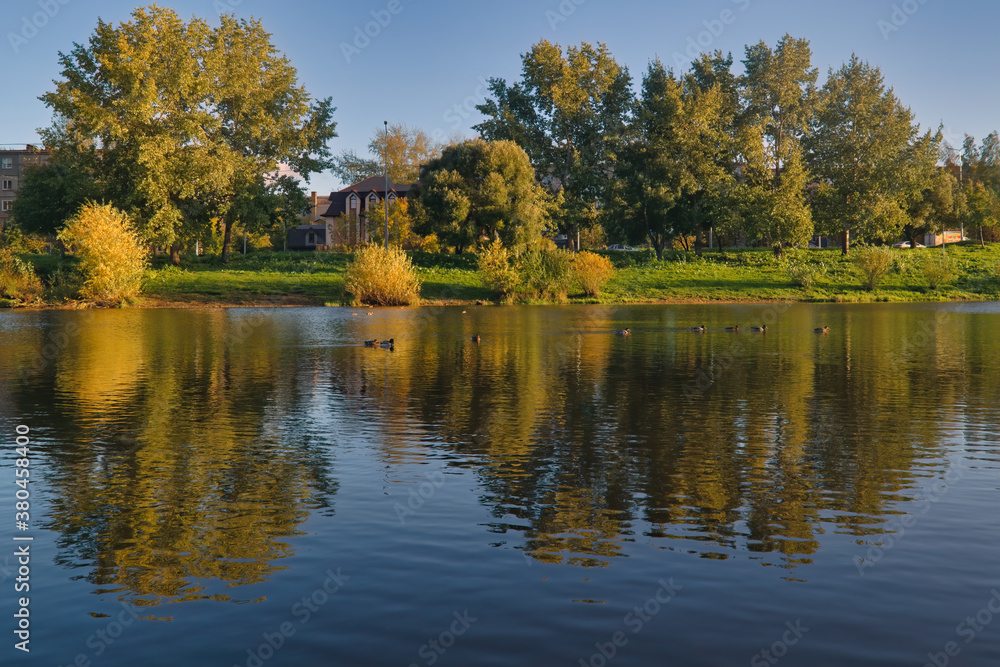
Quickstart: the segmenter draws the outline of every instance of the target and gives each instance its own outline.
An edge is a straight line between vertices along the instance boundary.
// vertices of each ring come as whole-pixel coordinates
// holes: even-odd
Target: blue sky
[[[980,138],[1000,127],[1000,3],[983,0],[949,3],[942,0],[856,0],[816,2],[784,0],[707,0],[696,2],[610,2],[606,0],[506,0],[499,2],[408,0],[361,0],[325,2],[316,0],[179,0],[159,4],[172,7],[183,17],[216,18],[221,11],[259,18],[299,71],[300,80],[314,97],[333,97],[338,135],[330,144],[335,152],[352,148],[364,154],[368,140],[385,120],[417,126],[432,134],[475,136],[471,128],[480,118],[472,107],[483,99],[485,79],[496,75],[514,81],[520,73],[520,55],[542,38],[565,45],[604,42],[638,82],[650,59],[687,63],[695,49],[731,51],[738,63],[746,45],[762,40],[773,46],[784,33],[810,40],[821,84],[829,67],[839,67],[853,52],[877,66],[923,127],[945,126],[946,139],[960,143],[964,132]],[[59,75],[58,53],[88,39],[99,17],[112,23],[127,19],[137,2],[109,0],[4,0],[0,5],[0,52],[5,84],[0,91],[0,143],[36,142],[36,128],[50,124],[50,112],[38,99]],[[341,186],[332,175],[314,175],[308,188],[324,193]]]

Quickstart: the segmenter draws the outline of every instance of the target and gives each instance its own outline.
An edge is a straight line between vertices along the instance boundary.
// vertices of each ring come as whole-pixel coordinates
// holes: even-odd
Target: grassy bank
[[[948,247],[947,254],[954,270],[954,276],[936,289],[929,288],[924,263],[942,257],[942,249],[895,250],[895,264],[878,289],[868,292],[861,287],[860,274],[852,261],[835,250],[794,250],[777,259],[770,249],[706,251],[700,259],[692,253],[673,251],[660,263],[648,251],[607,253],[618,269],[614,278],[604,286],[598,299],[585,299],[579,289],[570,292],[569,302],[633,303],[650,302],[757,301],[780,300],[846,302],[949,300],[993,300],[1000,297],[1000,244],[984,248],[969,242]],[[275,252],[233,256],[226,266],[216,257],[184,257],[180,268],[169,265],[164,257],[157,257],[147,275],[141,306],[272,305],[316,305],[344,303],[344,275],[351,256],[339,254]],[[422,283],[421,297],[426,302],[461,302],[489,301],[493,296],[476,274],[475,255],[416,254],[412,257]],[[58,284],[67,267],[56,256],[29,256],[44,281]],[[812,285],[803,288],[792,279],[794,273],[812,276]],[[62,300],[57,289],[51,291],[49,301],[54,305]]]

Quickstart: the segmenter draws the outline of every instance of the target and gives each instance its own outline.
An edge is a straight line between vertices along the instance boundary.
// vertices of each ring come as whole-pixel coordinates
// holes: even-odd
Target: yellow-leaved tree
[[[148,250],[125,213],[107,204],[86,203],[57,236],[79,260],[78,268],[83,280],[80,296],[101,305],[116,306],[138,295],[141,291],[143,275],[148,265]]]

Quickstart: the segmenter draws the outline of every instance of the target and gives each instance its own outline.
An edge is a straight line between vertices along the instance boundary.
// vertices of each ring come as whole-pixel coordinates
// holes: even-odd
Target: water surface
[[[1000,606],[1000,372],[994,328],[1000,319],[998,304],[802,305],[499,308],[153,310],[0,312],[0,415],[4,438],[0,541],[32,535],[32,654],[0,650],[26,664],[165,665],[723,665],[923,665],[953,642],[951,665],[1000,665],[1000,622],[988,608]],[[31,428],[32,528],[22,533],[13,527],[16,424]],[[394,350],[365,348],[360,342],[374,337],[398,341]],[[5,593],[2,615],[10,620],[17,603]],[[9,558],[0,573],[8,592],[13,582]]]

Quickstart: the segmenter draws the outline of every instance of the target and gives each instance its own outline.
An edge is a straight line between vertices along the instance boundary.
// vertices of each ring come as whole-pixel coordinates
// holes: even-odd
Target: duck
[[[631,334],[630,328],[626,328],[624,329],[617,330],[616,329],[615,334],[621,336],[627,336]]]
[[[817,328],[813,329],[814,333],[827,334],[830,332],[829,326],[824,326],[822,327]]]
[[[740,328],[739,325],[737,325],[730,327],[726,327],[725,330],[729,332],[739,332]]]
[[[371,339],[373,340],[368,340],[364,341],[364,346],[369,347],[376,347],[380,344],[378,339]]]
[[[384,348],[390,348],[390,349],[394,347],[394,338],[391,338],[387,341],[382,341],[380,342],[380,346]]]
[[[470,340],[478,344],[481,340],[481,336],[479,334],[475,334],[477,335],[472,336]]]
[[[690,331],[697,332],[704,332],[706,331],[706,327],[704,325],[700,325],[700,326],[690,328]]]
[[[751,331],[756,332],[765,333],[767,329],[767,325],[762,325],[758,327],[757,326],[751,327]]]

